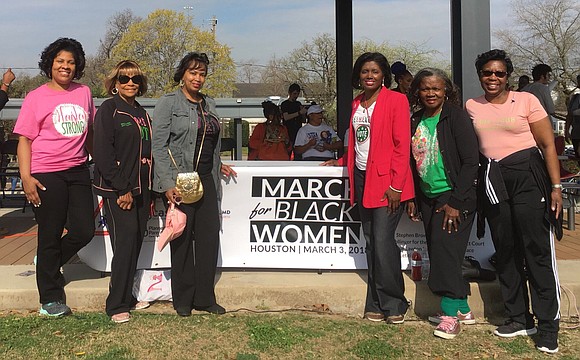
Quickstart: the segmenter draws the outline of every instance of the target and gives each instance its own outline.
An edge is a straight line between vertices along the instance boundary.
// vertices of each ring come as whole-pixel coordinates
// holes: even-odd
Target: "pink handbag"
[[[158,250],[161,252],[169,242],[175,239],[181,235],[185,229],[187,217],[186,214],[177,208],[176,208],[174,203],[171,203],[166,215],[165,223],[165,227],[159,236],[157,243]]]

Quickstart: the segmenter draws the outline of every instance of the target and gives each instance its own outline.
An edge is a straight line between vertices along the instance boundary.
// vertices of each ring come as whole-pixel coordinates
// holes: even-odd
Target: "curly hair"
[[[434,76],[442,80],[445,85],[445,91],[446,101],[453,104],[461,107],[461,103],[459,87],[453,83],[447,74],[443,70],[436,68],[424,68],[416,74],[410,86],[410,102],[412,105],[416,105],[420,107],[424,107],[420,100],[419,93],[419,88],[424,78]]]
[[[206,71],[207,71],[209,64],[209,59],[205,53],[195,52],[188,52],[181,60],[175,71],[173,79],[175,84],[179,84],[183,77],[186,71],[191,67],[197,68],[201,66],[205,67]]]
[[[129,60],[123,60],[117,64],[113,70],[108,75],[104,82],[105,89],[106,89],[108,94],[113,95],[113,91],[115,88],[117,79],[121,75],[133,74],[134,75],[140,75],[142,78],[142,82],[139,86],[139,89],[137,95],[141,96],[146,93],[147,89],[147,77],[143,73],[139,65],[135,61]]]
[[[84,73],[85,63],[85,53],[81,44],[77,40],[70,38],[59,38],[44,49],[38,64],[42,74],[52,80],[52,68],[54,60],[61,51],[66,51],[73,54],[75,61],[75,70],[74,79],[78,80],[81,79]]]
[[[360,82],[360,73],[364,64],[372,61],[378,64],[383,74],[384,78],[384,83],[385,87],[390,88],[392,81],[392,75],[390,70],[390,66],[386,58],[383,54],[375,52],[366,52],[359,56],[355,62],[352,72],[351,83],[354,89],[362,89]]]
[[[478,55],[475,64],[476,70],[479,76],[484,65],[490,61],[496,60],[504,62],[506,66],[508,78],[512,73],[514,69],[512,61],[507,55],[507,54],[504,50],[496,49],[492,50],[488,51]]]

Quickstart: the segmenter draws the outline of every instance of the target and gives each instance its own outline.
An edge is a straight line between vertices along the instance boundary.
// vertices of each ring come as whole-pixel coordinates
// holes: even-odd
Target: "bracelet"
[[[10,87],[10,84],[9,84],[2,82],[3,85],[7,87]]]
[[[552,189],[562,189],[563,187],[561,183],[557,184],[552,184]]]
[[[397,193],[402,193],[402,190],[400,190],[396,189],[391,186],[389,186],[389,189]]]

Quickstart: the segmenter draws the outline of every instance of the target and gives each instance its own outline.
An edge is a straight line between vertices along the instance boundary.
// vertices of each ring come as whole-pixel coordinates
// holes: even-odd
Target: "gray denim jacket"
[[[178,172],[194,172],[194,156],[198,126],[197,104],[191,102],[186,98],[180,88],[174,92],[166,94],[159,99],[155,107],[152,123],[152,150],[154,162],[153,191],[164,193],[175,186]],[[220,181],[221,165],[220,153],[221,139],[219,139],[214,152],[214,164],[212,170],[212,175],[215,183],[219,201],[221,197],[221,185]],[[206,107],[204,110],[219,120],[214,99],[204,95]],[[175,168],[169,156],[168,149],[169,148],[180,170]]]

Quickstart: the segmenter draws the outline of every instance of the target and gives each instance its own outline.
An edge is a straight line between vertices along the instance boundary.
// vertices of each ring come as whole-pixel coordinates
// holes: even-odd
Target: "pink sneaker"
[[[459,311],[457,313],[457,318],[459,322],[459,323],[467,325],[472,325],[476,323],[475,317],[471,311],[465,314],[464,314]],[[441,314],[436,314],[438,315],[430,316],[429,315],[428,320],[433,323],[438,324],[442,322],[441,318],[445,315]]]
[[[434,335],[441,338],[446,339],[453,339],[459,334],[461,330],[459,322],[457,317],[441,316],[441,321],[434,331]]]

